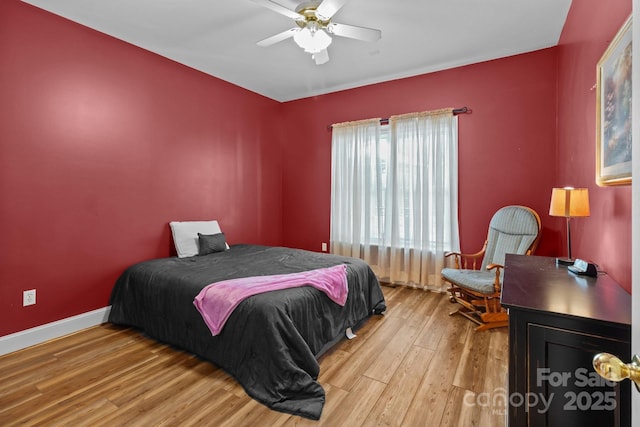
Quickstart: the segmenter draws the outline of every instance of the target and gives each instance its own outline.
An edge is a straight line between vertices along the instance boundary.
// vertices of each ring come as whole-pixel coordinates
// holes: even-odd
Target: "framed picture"
[[[630,16],[610,44],[597,65],[596,157],[596,182],[599,186],[620,185],[631,184],[632,156],[632,108],[631,104],[632,82],[632,43],[631,18]]]

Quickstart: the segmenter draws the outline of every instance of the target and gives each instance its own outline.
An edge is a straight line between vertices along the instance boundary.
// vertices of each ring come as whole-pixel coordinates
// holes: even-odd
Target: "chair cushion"
[[[539,233],[539,225],[538,220],[534,212],[528,208],[521,206],[506,206],[495,213],[490,223],[486,250],[481,269],[492,263],[504,266],[506,254],[525,254],[537,237]]]
[[[443,268],[441,275],[445,280],[457,286],[486,294],[493,294],[494,292],[495,271],[463,269],[447,268]],[[502,276],[500,280],[502,281]]]

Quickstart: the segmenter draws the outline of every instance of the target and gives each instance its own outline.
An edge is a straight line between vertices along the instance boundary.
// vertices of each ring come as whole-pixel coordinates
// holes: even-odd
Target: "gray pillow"
[[[221,252],[227,250],[227,247],[224,233],[220,233],[209,235],[204,235],[198,232],[199,250],[198,255],[205,255],[217,252]]]

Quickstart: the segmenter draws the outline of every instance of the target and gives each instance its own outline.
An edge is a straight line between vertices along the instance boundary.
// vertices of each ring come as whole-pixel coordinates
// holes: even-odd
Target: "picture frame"
[[[632,142],[631,126],[632,122],[631,99],[632,80],[631,73],[632,45],[632,19],[629,17],[609,45],[597,65],[596,156],[596,182],[598,186],[630,185],[632,181]]]

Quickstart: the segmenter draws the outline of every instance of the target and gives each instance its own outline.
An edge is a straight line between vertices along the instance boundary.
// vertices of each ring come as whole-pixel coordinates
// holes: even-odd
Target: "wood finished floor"
[[[508,355],[507,328],[475,333],[473,323],[459,316],[447,316],[455,307],[444,295],[399,287],[395,288],[383,287],[389,309],[385,315],[372,317],[358,332],[356,339],[342,341],[320,360],[321,370],[319,381],[326,390],[326,403],[320,421],[313,421],[269,410],[249,397],[233,379],[210,363],[147,338],[133,330],[106,324],[0,357],[0,425],[131,426],[397,426],[504,426],[504,408],[498,399],[492,407],[492,398],[505,393]]]

